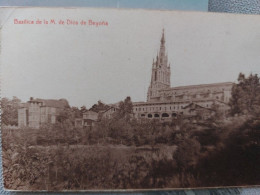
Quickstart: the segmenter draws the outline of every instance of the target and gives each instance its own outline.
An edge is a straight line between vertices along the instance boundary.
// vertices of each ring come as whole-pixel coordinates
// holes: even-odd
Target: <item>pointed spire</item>
[[[165,41],[164,32],[164,28],[163,28],[161,41],[161,45],[164,45]]]

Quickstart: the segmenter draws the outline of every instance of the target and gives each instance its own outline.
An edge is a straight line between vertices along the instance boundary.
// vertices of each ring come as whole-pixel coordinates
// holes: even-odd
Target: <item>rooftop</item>
[[[42,107],[43,106],[47,107],[62,108],[69,107],[69,104],[67,100],[65,99],[61,99],[57,100],[53,99],[41,99],[37,98],[35,99],[30,99],[32,100],[28,101],[29,103],[32,102],[43,103]]]
[[[225,86],[227,85],[231,86],[235,84],[232,82],[220,82],[222,83],[217,83],[205,84],[193,85],[181,86],[173,87],[165,89],[160,90],[163,91],[178,90],[186,89],[197,88],[210,87]]]

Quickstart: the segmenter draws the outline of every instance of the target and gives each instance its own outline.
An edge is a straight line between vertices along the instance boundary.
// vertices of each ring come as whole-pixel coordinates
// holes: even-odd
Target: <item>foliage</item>
[[[260,84],[258,75],[253,75],[251,74],[246,78],[244,74],[240,73],[238,79],[238,84],[235,84],[232,89],[232,97],[229,104],[231,108],[230,112],[231,112],[232,115],[239,114],[250,114],[255,115],[255,114],[259,115],[260,113]]]
[[[191,187],[226,185],[256,184],[257,178],[257,169],[259,162],[257,150],[259,146],[259,134],[260,120],[256,118],[249,118],[238,124],[235,117],[231,124],[222,126],[215,129],[211,126],[206,127],[190,123],[178,118],[174,123],[161,123],[156,120],[132,121],[127,122],[124,117],[118,120],[104,120],[92,129],[78,129],[61,122],[55,125],[46,125],[38,129],[3,130],[3,159],[5,187],[15,189],[29,189],[54,190],[67,189],[71,190],[84,189],[103,189],[107,188],[118,189],[132,188]]]
[[[228,131],[228,136],[224,136],[219,142],[222,146],[215,151],[208,154],[208,155],[201,159],[196,168],[197,172],[200,176],[200,186],[204,185],[209,186],[225,186],[223,185],[232,186],[257,185],[259,184],[259,166],[260,160],[259,156],[260,140],[260,119],[252,118],[247,120],[237,127],[225,128],[222,134],[227,133]]]
[[[80,109],[80,111],[81,117],[83,114],[83,113],[87,111],[87,110],[86,106],[82,106]]]
[[[60,111],[57,117],[57,122],[62,123],[66,123],[70,125],[74,125],[76,117],[77,118],[82,118],[82,111],[80,110],[76,107],[66,107]]]
[[[43,190],[66,190],[93,189],[160,188],[201,187],[255,185],[259,184],[259,168],[260,160],[259,156],[260,140],[259,97],[259,80],[257,75],[250,75],[247,79],[243,74],[239,74],[239,82],[232,90],[232,96],[230,104],[233,117],[229,116],[225,121],[216,104],[211,107],[216,113],[208,119],[201,118],[196,122],[183,116],[174,118],[171,122],[161,122],[157,120],[137,120],[132,118],[133,112],[133,106],[130,96],[120,103],[113,119],[106,118],[95,124],[94,128],[74,128],[73,121],[80,116],[86,108],[65,108],[57,118],[58,123],[54,125],[46,124],[39,129],[33,129],[27,128],[15,130],[7,129],[2,130],[3,159],[5,187],[10,189]],[[107,106],[99,102],[91,108],[95,111],[102,110]]]
[[[109,106],[100,101],[98,101],[98,103],[93,105],[89,110],[93,111],[98,113],[98,112],[106,110],[110,107]]]
[[[132,118],[133,110],[133,105],[130,97],[128,95],[125,100],[120,102],[119,105],[119,109],[117,111],[115,118],[116,120],[122,118],[123,118],[127,121],[130,121],[131,116]]]
[[[18,125],[18,109],[20,105],[21,101],[21,100],[14,96],[11,100],[7,98],[2,98],[1,103],[1,110],[2,114],[1,115],[2,123],[6,125]]]

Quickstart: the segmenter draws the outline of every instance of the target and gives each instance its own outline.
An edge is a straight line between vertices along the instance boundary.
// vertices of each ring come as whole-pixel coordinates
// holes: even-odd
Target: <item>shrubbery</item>
[[[46,125],[38,129],[21,129],[15,130],[3,129],[2,133],[4,177],[5,187],[10,189],[43,190],[50,190],[109,189],[172,188],[253,185],[259,184],[260,144],[260,115],[257,109],[260,104],[259,100],[259,80],[254,76],[250,76],[249,81],[253,81],[253,94],[245,96],[253,98],[248,103],[253,106],[249,111],[241,101],[243,97],[242,88],[250,89],[246,78],[240,75],[240,84],[233,88],[231,104],[231,115],[225,123],[220,117],[213,118],[214,124],[204,121],[196,123],[180,118],[175,119],[171,122],[163,123],[156,120],[144,120],[138,121],[131,118],[131,102],[129,98],[120,103],[120,109],[113,119],[103,119],[92,128],[75,128],[67,116],[61,117],[60,123],[53,125]],[[93,108],[98,109],[102,106],[101,103]]]
[[[110,188],[114,189],[131,188],[193,187],[206,186],[256,184],[259,179],[257,175],[257,166],[260,162],[257,153],[259,146],[259,128],[260,120],[256,118],[249,118],[233,129],[228,125],[221,126],[215,129],[204,127],[203,131],[197,124],[190,124],[181,120],[166,124],[162,124],[157,121],[146,121],[138,122],[134,120],[127,122],[123,119],[102,121],[91,129],[78,129],[62,124],[51,126],[43,126],[40,130],[34,129],[3,130],[3,150],[5,187],[15,189],[48,190],[71,189],[101,189]],[[181,130],[176,130],[177,123]]]

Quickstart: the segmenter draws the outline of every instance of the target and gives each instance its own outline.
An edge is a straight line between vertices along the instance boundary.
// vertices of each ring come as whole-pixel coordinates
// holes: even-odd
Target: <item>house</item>
[[[31,99],[27,102],[20,105],[22,106],[18,109],[18,126],[19,128],[24,127],[36,128],[37,130],[43,124],[49,123],[54,125],[57,121],[57,117],[60,113],[63,110],[67,107],[69,107],[68,101],[65,99],[56,100],[52,99],[42,99],[36,98],[38,99],[29,98]]]
[[[94,124],[102,119],[109,119],[113,118],[113,117],[115,113],[118,109],[118,104],[114,104],[112,105],[107,105],[109,106],[106,110],[102,110],[98,112],[97,112],[90,110],[87,111],[83,113],[83,116],[84,117],[75,119],[75,127],[81,128],[84,127],[92,127],[96,125]]]
[[[101,112],[100,115],[101,113],[101,118],[104,119],[109,119],[113,118],[114,115],[118,109],[118,106],[117,105],[113,105],[111,106],[106,110]]]
[[[84,112],[83,115],[83,120],[82,118],[83,122],[83,127],[90,127],[94,126],[95,122],[97,122],[99,118],[98,115],[98,113],[93,111],[87,110],[89,111]]]
[[[83,113],[83,117],[81,118],[79,118],[75,119],[75,127],[80,128],[89,127],[93,127],[95,124],[99,119],[99,113],[89,110],[88,110]]]
[[[208,119],[209,117],[214,115],[215,113],[215,111],[213,109],[204,107],[194,103],[190,103],[190,104],[184,107],[183,108],[183,115],[186,116],[192,116],[198,118],[204,119]]]

